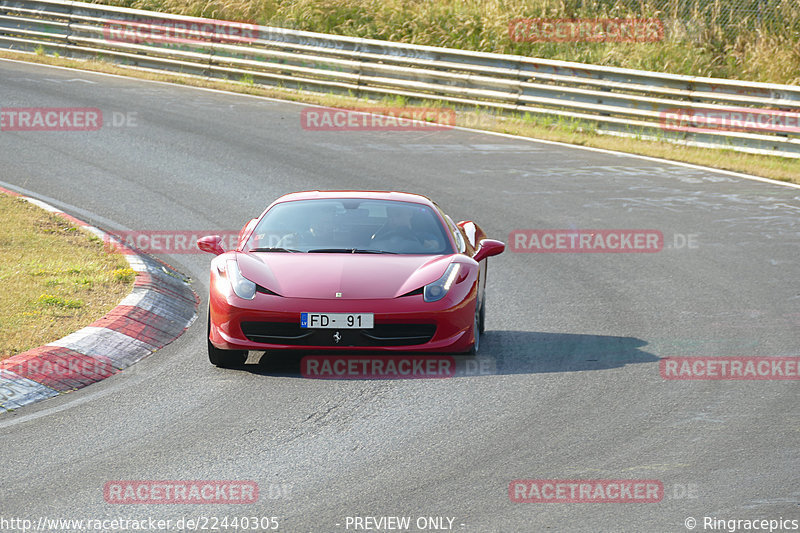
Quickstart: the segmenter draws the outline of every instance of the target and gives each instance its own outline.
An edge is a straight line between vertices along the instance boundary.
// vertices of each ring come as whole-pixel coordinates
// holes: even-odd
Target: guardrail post
[[[74,2],[68,2],[68,10],[67,25],[65,39],[65,48],[70,51],[71,44],[70,40],[72,33],[72,29],[74,10]]]

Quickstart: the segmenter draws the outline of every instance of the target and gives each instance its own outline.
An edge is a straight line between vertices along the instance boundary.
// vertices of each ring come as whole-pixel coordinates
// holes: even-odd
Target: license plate
[[[303,312],[301,315],[301,328],[343,329],[369,329],[373,328],[374,322],[374,315],[370,313],[351,314],[345,313],[321,313]]]

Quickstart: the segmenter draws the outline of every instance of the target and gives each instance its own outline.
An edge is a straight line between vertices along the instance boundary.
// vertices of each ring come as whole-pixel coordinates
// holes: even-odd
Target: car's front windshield
[[[274,205],[259,222],[244,249],[246,251],[324,253],[453,254],[452,246],[441,221],[433,209],[426,205],[399,201],[364,199],[315,199],[284,202]]]

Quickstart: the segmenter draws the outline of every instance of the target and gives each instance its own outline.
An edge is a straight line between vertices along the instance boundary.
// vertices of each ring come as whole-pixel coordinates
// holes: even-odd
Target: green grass
[[[130,291],[135,275],[122,255],[107,249],[97,237],[76,227],[72,223],[18,198],[0,193],[0,217],[4,222],[4,229],[0,241],[0,279],[3,289],[0,293],[0,360],[10,356],[58,339],[98,319],[119,303]]]
[[[753,14],[759,0],[683,0],[679,2],[662,0],[300,0],[106,0],[97,3],[203,17],[243,21],[325,33],[393,41],[588,63],[681,74],[792,84],[800,83],[800,3],[795,0],[774,0],[772,16],[758,20]],[[546,43],[514,42],[509,36],[509,22],[516,18],[659,18],[665,22],[665,39],[650,43]]]
[[[45,307],[54,307],[72,309],[77,309],[84,306],[84,302],[80,300],[73,300],[49,294],[41,294],[37,300],[37,303]],[[48,281],[48,286],[60,285],[60,283],[52,284]]]

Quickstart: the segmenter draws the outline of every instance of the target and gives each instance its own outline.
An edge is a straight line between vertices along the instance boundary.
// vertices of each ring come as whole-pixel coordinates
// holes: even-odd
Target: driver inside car
[[[387,222],[371,236],[372,243],[381,242],[412,241],[421,245],[425,251],[431,251],[439,248],[441,244],[432,232],[426,231],[418,226],[425,224],[414,220],[416,214],[414,209],[405,207],[395,206],[389,206],[387,209]]]

